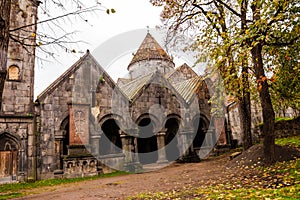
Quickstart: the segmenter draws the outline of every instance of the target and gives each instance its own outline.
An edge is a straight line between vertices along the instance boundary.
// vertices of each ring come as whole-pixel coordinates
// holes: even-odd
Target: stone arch
[[[120,127],[120,124],[124,124],[124,120],[123,120],[122,116],[115,114],[107,114],[105,115],[98,120],[98,126],[101,127],[102,127],[103,123],[107,120],[110,119],[112,119],[116,121],[118,126]]]
[[[99,155],[117,154],[122,153],[122,144],[120,136],[120,125],[119,127],[120,122],[117,120],[122,120],[121,116],[110,114],[106,115],[99,120],[99,125],[102,131],[101,137],[99,141]]]
[[[137,141],[139,161],[143,164],[155,163],[158,159],[158,152],[157,154],[158,147],[156,135],[160,128],[156,129],[155,128],[159,127],[159,120],[154,116],[150,114],[146,113],[142,115],[135,121],[139,128],[139,131]]]
[[[9,177],[13,177],[13,178],[17,176],[18,166],[18,150],[20,149],[20,145],[18,141],[18,138],[6,132],[0,134],[0,161],[1,159],[0,166],[0,179],[2,178]]]
[[[142,120],[147,118],[151,119],[151,120],[153,123],[155,127],[155,130],[153,131],[157,132],[161,130],[158,128],[160,128],[164,127],[162,126],[162,122],[160,122],[160,121],[155,115],[148,113],[143,113],[145,114],[141,114],[136,120],[136,124],[138,125]]]
[[[206,116],[201,114],[198,114],[194,116],[192,121],[194,130],[193,148],[195,149],[199,149],[203,146],[208,145],[205,143],[206,133],[207,132],[209,125],[209,121]]]
[[[4,132],[0,134],[0,151],[13,150],[18,150],[20,145],[19,146],[18,138],[9,133],[5,132]],[[8,146],[10,146],[10,149],[5,149],[5,145]]]
[[[67,115],[62,121],[60,125],[60,128],[62,136],[62,148],[63,146],[62,153],[63,155],[67,155],[68,153],[68,147],[70,139],[70,129],[69,131],[70,126],[69,115]]]
[[[169,120],[171,118],[173,118],[177,120],[180,126],[182,118],[181,117],[179,114],[173,113],[168,115],[167,116],[165,119],[163,124],[165,125],[168,119]]]
[[[178,159],[180,155],[179,151],[178,140],[178,133],[180,129],[180,126],[181,118],[179,115],[175,114],[171,114],[169,115],[168,115],[165,121],[164,125],[167,130],[166,131],[165,139],[166,151],[166,157],[168,161],[173,161]]]

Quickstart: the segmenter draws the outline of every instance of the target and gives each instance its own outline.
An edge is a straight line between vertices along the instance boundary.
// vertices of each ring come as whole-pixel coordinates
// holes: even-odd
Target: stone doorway
[[[0,180],[3,179],[1,180],[7,179],[7,181],[17,180],[18,162],[18,146],[16,140],[11,135],[7,133],[3,133],[0,137]]]
[[[139,123],[139,137],[137,140],[138,146],[139,160],[141,164],[145,164],[156,163],[158,158],[158,156],[157,149],[158,151],[157,143],[157,139],[154,133],[154,124],[151,120],[150,118],[143,118]]]

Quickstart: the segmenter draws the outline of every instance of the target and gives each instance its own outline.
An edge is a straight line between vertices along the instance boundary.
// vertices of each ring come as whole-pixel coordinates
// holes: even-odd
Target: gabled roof
[[[124,85],[120,87],[123,92],[131,102],[135,102],[134,101],[138,95],[142,92],[143,88],[147,87],[148,84],[154,83],[158,80],[159,80],[163,83],[159,83],[161,84],[168,88],[178,97],[180,101],[185,102],[181,95],[177,92],[177,91],[169,82],[163,75],[162,73],[157,70],[157,71],[151,73],[133,80],[127,84]]]
[[[177,91],[188,104],[192,102],[192,100],[196,93],[198,88],[200,87],[203,79],[202,78],[203,77],[197,77],[190,79],[184,81],[173,85],[174,87]]]
[[[118,78],[117,81],[117,83],[116,83],[119,87],[128,83],[133,80],[129,79],[130,78]]]
[[[141,44],[139,48],[135,54],[133,58],[128,66],[128,68],[134,63],[144,60],[155,59],[159,59],[166,60],[172,62],[174,62],[172,60],[164,50],[152,36],[150,33],[147,33],[146,37],[145,38]]]
[[[113,88],[119,90],[124,97],[127,97],[124,94],[116,84],[113,80],[90,53],[88,49],[87,52],[84,56],[83,56],[75,63],[68,69],[59,77],[47,87],[44,91],[40,93],[37,97],[38,100],[43,99],[47,97],[47,95],[51,94],[56,88],[60,86],[63,81],[67,79],[80,68],[81,65],[87,60],[91,60],[95,65],[95,66],[99,68],[104,78],[107,79]]]
[[[133,80],[133,81],[130,82],[120,87],[123,92],[128,98],[130,100],[134,99],[134,98],[144,86],[145,85],[150,81],[155,72],[154,72],[152,73],[151,73]]]
[[[176,75],[178,73],[182,74],[186,79],[188,79],[193,78],[198,76],[196,72],[189,66],[185,63],[183,64],[175,69],[176,70],[172,71],[165,76],[168,79],[172,79],[172,77]]]

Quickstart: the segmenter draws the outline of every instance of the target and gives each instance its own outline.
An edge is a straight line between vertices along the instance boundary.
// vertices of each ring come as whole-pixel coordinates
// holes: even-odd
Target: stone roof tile
[[[171,62],[173,62],[172,60],[165,51],[152,36],[150,33],[147,33],[146,37],[145,38],[128,66],[128,68],[133,64],[140,61],[144,60],[157,59],[167,60]]]

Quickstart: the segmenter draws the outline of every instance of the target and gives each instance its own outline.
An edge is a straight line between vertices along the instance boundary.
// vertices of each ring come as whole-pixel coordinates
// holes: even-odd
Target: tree
[[[206,47],[205,53],[213,59],[213,63],[221,73],[228,91],[233,90],[235,96],[242,97],[242,102],[244,114],[248,116],[249,102],[248,96],[250,91],[249,87],[254,76],[261,103],[264,127],[263,128],[263,142],[265,162],[270,163],[274,161],[275,157],[275,145],[274,126],[275,116],[270,94],[269,89],[269,81],[266,75],[265,67],[268,65],[274,65],[275,61],[268,59],[268,47],[284,47],[295,46],[299,40],[299,2],[291,0],[286,1],[280,0],[273,1],[249,0],[226,1],[222,0],[195,0],[191,1],[183,0],[149,0],[156,6],[164,6],[162,14],[162,19],[172,32],[177,32],[181,33],[190,30],[196,34],[195,39],[195,46],[200,47]]]
[[[295,44],[295,45],[282,48],[278,48],[271,47],[267,49],[270,56],[269,58],[277,61],[274,73],[271,78],[271,85],[270,83],[272,98],[272,102],[276,111],[278,112],[282,112],[284,116],[286,111],[290,106],[295,112],[298,111],[295,115],[299,115],[300,107],[300,61],[299,63],[300,57],[299,53],[300,49],[300,44]],[[272,66],[268,66],[271,68],[272,71]],[[275,60],[274,57],[278,57]]]
[[[0,31],[1,29],[0,36],[0,108],[1,110],[2,100],[2,94],[6,77],[7,72],[6,68],[7,62],[7,54],[9,38],[9,30],[10,12],[10,8],[11,4],[10,0],[0,0]]]

